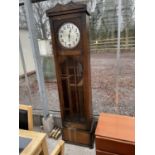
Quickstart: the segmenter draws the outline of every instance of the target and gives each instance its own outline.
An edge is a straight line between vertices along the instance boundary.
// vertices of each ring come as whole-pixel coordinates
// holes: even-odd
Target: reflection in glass
[[[84,106],[83,87],[83,68],[80,57],[65,57],[64,56],[63,61],[60,66],[61,66],[61,78],[63,93],[64,106],[65,120],[69,121],[80,122],[84,122]]]

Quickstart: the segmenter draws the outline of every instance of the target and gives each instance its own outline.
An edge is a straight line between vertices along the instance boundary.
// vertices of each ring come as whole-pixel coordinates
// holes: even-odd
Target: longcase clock
[[[58,87],[60,103],[62,123],[62,138],[66,141],[75,144],[85,145],[88,146],[92,146],[93,136],[93,125],[91,95],[90,65],[89,37],[88,36],[88,17],[89,13],[87,12],[86,5],[77,3],[71,2],[65,5],[58,4],[53,8],[46,11],[47,15],[50,20],[51,33],[52,37],[53,50],[55,62]]]

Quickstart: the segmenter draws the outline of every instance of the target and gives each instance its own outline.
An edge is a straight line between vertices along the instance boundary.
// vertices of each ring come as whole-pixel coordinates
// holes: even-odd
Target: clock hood
[[[67,14],[74,13],[84,12],[88,15],[90,15],[87,9],[87,8],[86,4],[76,3],[75,3],[71,1],[72,2],[67,3],[69,4],[62,5],[64,4],[60,4],[58,3],[54,8],[50,8],[50,9],[46,11],[46,13],[48,17],[53,16],[58,16],[63,14]]]

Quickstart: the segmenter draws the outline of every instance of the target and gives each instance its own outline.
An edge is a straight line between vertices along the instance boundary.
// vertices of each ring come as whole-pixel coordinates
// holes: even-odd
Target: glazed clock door
[[[64,105],[64,121],[74,122],[83,123],[85,122],[84,102],[83,81],[83,66],[81,62],[81,57],[79,56],[65,57],[64,55],[63,59],[63,63],[62,61],[60,65],[61,67],[61,77],[62,89]]]

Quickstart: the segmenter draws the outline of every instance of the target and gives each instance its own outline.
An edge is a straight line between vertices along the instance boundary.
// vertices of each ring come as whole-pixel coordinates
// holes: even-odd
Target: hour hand
[[[70,41],[70,32],[68,35],[69,43]]]

